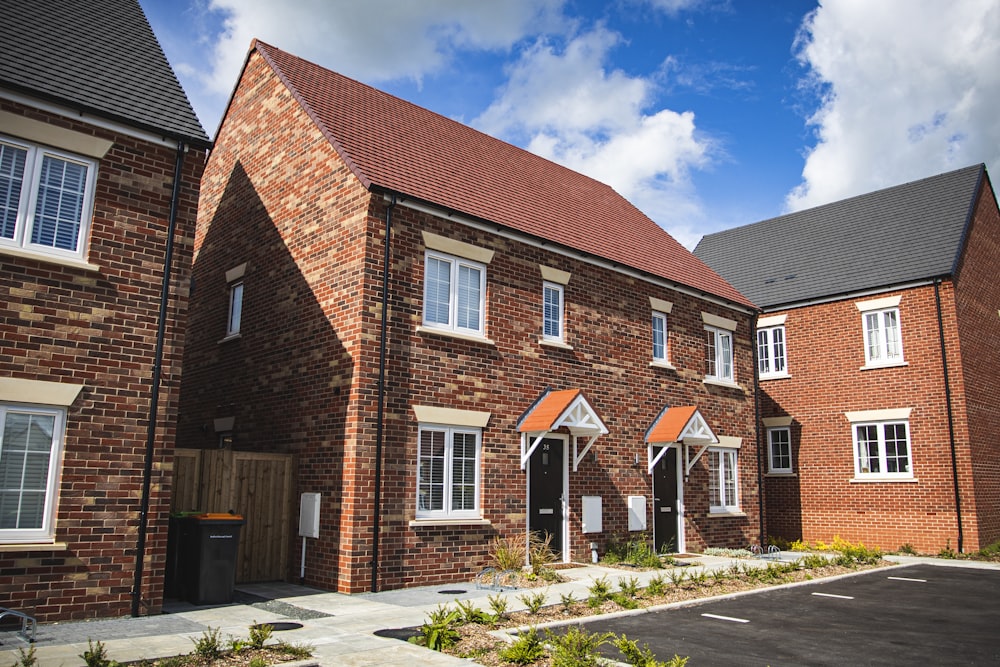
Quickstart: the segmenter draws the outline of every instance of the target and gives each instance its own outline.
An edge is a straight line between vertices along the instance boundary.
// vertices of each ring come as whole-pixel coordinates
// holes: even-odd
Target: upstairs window
[[[668,359],[667,336],[667,316],[663,313],[654,311],[652,314],[652,351],[653,361],[664,364],[669,363]]]
[[[543,340],[562,342],[564,338],[564,289],[563,285],[547,281],[543,285]]]
[[[712,327],[705,327],[705,345],[706,379],[730,383],[734,382],[733,369],[733,359],[732,332]]]
[[[903,358],[899,324],[899,308],[893,308],[884,310],[868,312],[863,314],[866,364],[871,366],[890,365],[902,362]]]
[[[226,335],[233,336],[240,333],[242,314],[244,283],[241,281],[229,285],[229,304],[227,330]]]
[[[761,378],[787,375],[785,344],[785,326],[776,326],[757,330],[758,371]]]
[[[0,137],[0,244],[52,256],[84,259],[92,212],[96,174],[96,161],[44,147]]]
[[[481,336],[484,335],[484,321],[486,274],[485,266],[476,262],[427,250],[425,257],[424,312],[423,322],[426,326]]]
[[[431,425],[422,425],[419,430],[417,464],[417,501],[416,518],[478,518],[480,514],[479,505],[479,468],[481,433],[480,429]]]

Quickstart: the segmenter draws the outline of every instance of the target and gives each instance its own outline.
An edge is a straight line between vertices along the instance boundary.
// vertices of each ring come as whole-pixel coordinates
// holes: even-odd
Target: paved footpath
[[[477,589],[473,583],[467,582],[376,593],[344,595],[283,583],[239,585],[234,605],[197,606],[186,603],[168,603],[162,616],[44,624],[38,626],[35,644],[39,667],[71,667],[84,664],[79,657],[87,648],[88,639],[104,642],[109,658],[122,662],[192,653],[195,641],[209,628],[220,630],[220,637],[247,638],[249,627],[256,623],[287,624],[300,627],[273,633],[275,637],[292,644],[308,644],[314,648],[314,658],[294,664],[351,667],[420,667],[472,665],[470,661],[434,652],[376,632],[418,626],[440,605],[470,599],[485,611],[489,608],[487,596],[500,594],[507,598],[511,612],[526,607],[517,597],[525,592],[516,590],[500,592]],[[632,571],[589,565],[560,571],[570,580],[544,589],[549,603],[557,603],[561,596],[571,592],[576,599],[585,599],[592,582],[605,576],[615,589],[620,579],[636,577],[643,586],[658,571]],[[0,632],[0,666],[16,664],[19,647],[29,646],[13,632]],[[691,566],[692,571],[726,568],[735,561],[727,558],[699,556]],[[902,562],[924,562],[928,559],[893,558]],[[738,561],[766,566],[766,561]],[[784,559],[796,559],[800,554],[785,554]],[[970,566],[970,561],[955,561],[955,565]]]

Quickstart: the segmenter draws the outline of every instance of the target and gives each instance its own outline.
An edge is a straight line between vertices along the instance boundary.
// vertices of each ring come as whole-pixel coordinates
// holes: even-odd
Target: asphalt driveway
[[[610,631],[648,645],[661,661],[675,655],[690,656],[690,667],[713,665],[769,665],[773,667],[802,665],[1000,665],[1000,571],[927,565],[873,571],[848,578],[651,613],[584,623],[589,632]],[[621,659],[612,646],[606,655]]]

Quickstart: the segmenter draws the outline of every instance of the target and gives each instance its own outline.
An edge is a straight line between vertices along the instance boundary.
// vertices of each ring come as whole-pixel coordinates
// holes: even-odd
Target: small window
[[[758,366],[759,376],[763,378],[787,375],[785,343],[785,326],[780,326],[758,329],[757,336]]]
[[[667,316],[663,313],[654,311],[652,314],[652,354],[654,362],[669,363],[668,356],[667,333]]]
[[[786,474],[792,473],[792,467],[791,444],[790,429],[786,427],[772,428],[767,430],[769,458],[769,473]]]
[[[0,541],[17,543],[49,541],[54,538],[54,517],[56,504],[58,471],[64,437],[65,411],[51,408],[0,404]]]
[[[710,512],[739,512],[739,507],[737,471],[737,458],[738,450],[734,449],[709,449],[707,453],[709,464],[709,480]]]
[[[912,478],[908,421],[860,423],[853,424],[856,474],[858,478],[872,477],[885,478]]]
[[[543,285],[543,339],[563,342],[564,334],[564,304],[563,299],[564,289],[562,285],[546,281]]]
[[[230,284],[229,289],[229,304],[227,330],[226,335],[229,336],[239,335],[241,328],[242,311],[243,303],[244,283],[241,281]]]
[[[465,428],[431,425],[422,425],[419,430],[417,464],[417,518],[479,518],[479,486],[480,482],[479,469],[481,430]]]
[[[92,212],[97,167],[94,161],[78,156],[0,137],[0,244],[48,255],[84,259]]]
[[[885,310],[871,311],[863,313],[866,366],[884,366],[901,364],[903,360],[903,353],[899,322],[899,308],[890,308]]]
[[[484,265],[464,259],[427,250],[425,257],[424,294],[424,313],[423,322],[426,326],[479,335],[485,335],[484,321],[486,270]]]
[[[733,362],[732,332],[714,327],[705,327],[705,334],[706,352],[705,356],[706,366],[706,379],[734,383]]]

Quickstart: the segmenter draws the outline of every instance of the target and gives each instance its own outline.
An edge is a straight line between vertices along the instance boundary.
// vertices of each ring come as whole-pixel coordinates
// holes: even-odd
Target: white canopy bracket
[[[701,446],[698,450],[697,453],[693,459],[690,459],[691,445],[685,445],[685,477],[688,477],[692,468],[712,443]]]
[[[660,446],[658,452],[654,453],[654,444],[647,444],[647,473],[652,475],[652,471],[670,448],[669,446]]]
[[[526,469],[526,463],[542,441],[548,434],[548,432],[544,432],[537,435],[528,447],[528,440],[533,434],[522,434],[521,445],[521,456],[520,463],[522,471]]]
[[[573,472],[577,472],[579,463],[581,462],[599,435],[599,433],[590,437],[582,450],[577,453],[578,443],[578,437],[573,438],[574,455],[573,464]]]

